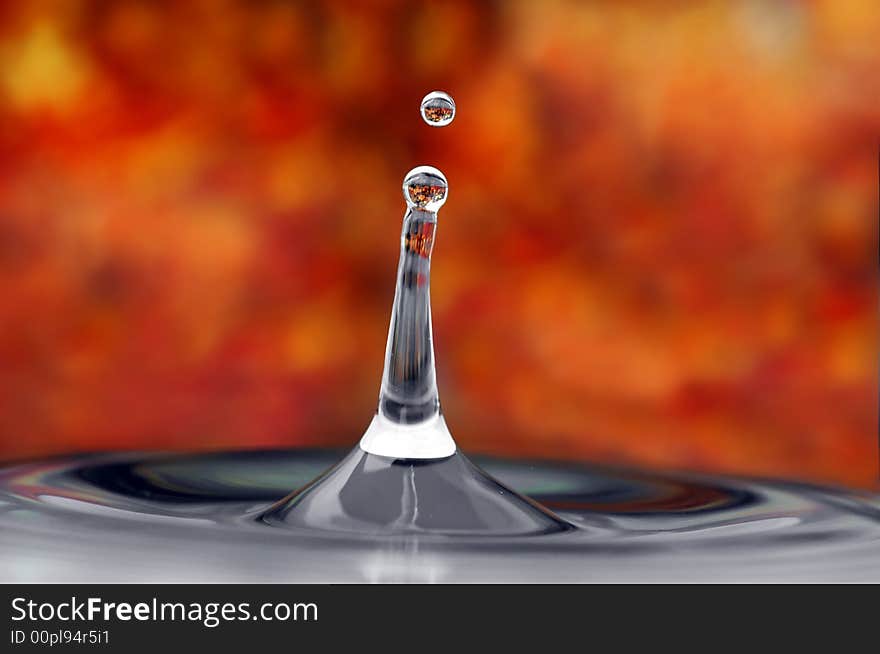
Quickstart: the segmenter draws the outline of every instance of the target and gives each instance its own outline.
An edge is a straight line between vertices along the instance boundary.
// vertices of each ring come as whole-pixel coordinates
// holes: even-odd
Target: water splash
[[[549,511],[493,479],[459,453],[441,412],[436,377],[430,307],[430,267],[439,212],[448,195],[448,181],[438,169],[423,165],[410,171],[403,180],[403,193],[407,205],[402,226],[399,263],[377,411],[358,446],[328,472],[260,514],[259,520],[265,524],[290,528],[346,532],[350,534],[420,534],[516,536],[567,531],[573,527]]]
[[[430,305],[430,269],[439,212],[448,196],[448,181],[438,169],[423,165],[407,173],[402,186],[406,203],[395,292],[377,411],[358,446],[328,470],[337,457],[313,452],[222,453],[173,457],[113,455],[45,461],[0,468],[0,581],[512,581],[677,581],[700,580],[853,581],[880,580],[880,496],[793,484],[724,479],[687,479],[533,462],[484,462],[500,481],[469,461],[457,448],[442,416],[436,380]],[[423,100],[421,113],[428,125],[445,126],[454,118],[455,104],[447,94],[434,91]]]

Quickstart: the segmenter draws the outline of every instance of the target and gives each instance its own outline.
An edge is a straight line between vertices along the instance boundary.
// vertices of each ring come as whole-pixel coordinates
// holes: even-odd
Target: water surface
[[[575,528],[547,533],[504,536],[430,533],[354,533],[270,523],[260,517],[294,488],[304,485],[340,460],[340,452],[290,450],[187,455],[115,454],[55,459],[0,468],[0,581],[52,582],[117,581],[184,582],[252,582],[709,581],[880,581],[880,495],[797,484],[726,478],[668,476],[567,464],[476,459],[476,463],[505,485],[537,501]]]

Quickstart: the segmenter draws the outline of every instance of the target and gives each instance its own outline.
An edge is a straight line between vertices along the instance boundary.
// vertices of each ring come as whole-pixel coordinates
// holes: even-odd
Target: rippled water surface
[[[540,502],[576,528],[561,532],[510,537],[417,534],[345,533],[267,524],[260,516],[294,488],[304,485],[340,459],[339,452],[274,451],[179,455],[104,455],[20,464],[0,469],[0,581],[254,581],[258,582],[473,581],[742,581],[761,580],[880,581],[880,496],[794,484],[731,479],[669,477],[572,465],[475,459],[480,466],[504,484]]]

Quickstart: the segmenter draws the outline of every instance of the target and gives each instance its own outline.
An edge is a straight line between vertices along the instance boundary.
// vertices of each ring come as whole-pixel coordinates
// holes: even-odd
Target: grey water
[[[880,495],[794,483],[715,477],[668,475],[563,463],[474,459],[498,484],[494,494],[506,489],[529,497],[560,524],[543,529],[491,533],[442,532],[415,495],[385,496],[372,522],[390,527],[342,531],[330,524],[347,510],[344,498],[335,510],[321,513],[327,525],[290,521],[279,525],[291,487],[306,487],[328,469],[345,470],[338,452],[289,450],[176,455],[108,454],[20,463],[0,469],[0,582],[439,582],[880,581]],[[393,478],[403,483],[421,463],[385,461],[379,475],[396,466]],[[480,504],[459,498],[459,508],[471,508],[470,524],[483,529]],[[526,515],[518,525],[534,524],[535,516]],[[395,523],[413,526],[407,530],[393,529]]]

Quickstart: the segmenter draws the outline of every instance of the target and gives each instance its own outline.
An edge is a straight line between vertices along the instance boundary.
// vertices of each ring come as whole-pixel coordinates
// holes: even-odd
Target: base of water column
[[[260,516],[260,520],[273,526],[338,531],[360,534],[418,534],[506,536],[555,533],[572,529],[571,525],[541,506],[501,484],[457,452],[446,458],[431,460],[398,459],[374,455],[357,446],[338,464],[310,484],[278,502]]]

